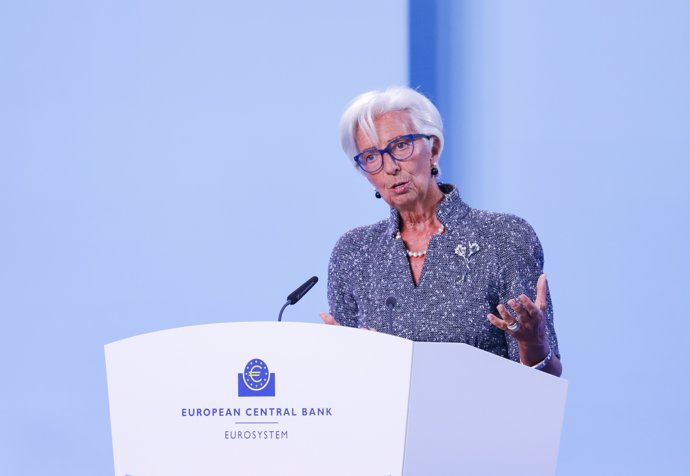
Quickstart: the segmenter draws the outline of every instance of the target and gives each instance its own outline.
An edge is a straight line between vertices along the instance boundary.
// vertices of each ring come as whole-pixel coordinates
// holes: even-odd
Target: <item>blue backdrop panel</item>
[[[690,395],[686,367],[690,354],[685,342],[683,302],[690,254],[685,238],[690,228],[688,208],[690,85],[690,4],[680,0],[659,2],[635,1],[446,1],[426,2],[411,0],[411,12],[419,12],[419,21],[436,21],[436,28],[418,25],[426,37],[411,47],[411,84],[435,95],[446,120],[446,148],[442,161],[446,180],[459,184],[462,196],[474,207],[517,213],[532,223],[543,242],[566,378],[570,385],[558,475],[602,474],[690,474],[690,457],[685,447]],[[519,435],[509,435],[497,446],[519,442]],[[430,58],[423,54],[430,41]],[[415,20],[411,18],[411,32],[414,38]]]

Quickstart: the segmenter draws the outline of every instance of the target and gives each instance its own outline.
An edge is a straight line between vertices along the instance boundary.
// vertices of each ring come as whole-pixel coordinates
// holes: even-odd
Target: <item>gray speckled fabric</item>
[[[328,297],[331,313],[339,323],[348,326],[369,328],[417,341],[466,343],[512,360],[519,361],[517,344],[513,338],[490,324],[485,315],[491,312],[497,315],[496,306],[524,293],[532,299],[536,297],[536,282],[543,269],[543,254],[540,242],[529,223],[516,216],[472,209],[462,201],[455,187],[443,184],[444,199],[437,206],[437,216],[448,232],[433,236],[429,245],[419,285],[415,287],[403,241],[394,238],[399,227],[399,215],[393,208],[389,219],[349,231],[338,240],[329,262]],[[560,358],[554,325],[551,300],[548,296],[547,331],[551,349]]]

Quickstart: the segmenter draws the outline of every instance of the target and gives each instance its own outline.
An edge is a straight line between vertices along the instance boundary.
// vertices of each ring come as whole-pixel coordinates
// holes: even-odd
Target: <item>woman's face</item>
[[[383,158],[383,168],[375,174],[364,173],[368,179],[389,205],[398,210],[412,209],[419,205],[424,203],[436,186],[436,182],[431,173],[432,164],[437,161],[438,140],[417,139],[414,143],[414,152],[411,158],[404,161],[394,161],[387,152]],[[413,127],[407,112],[399,111],[392,111],[373,118],[380,143],[374,143],[358,128],[355,135],[356,143],[359,151],[374,147],[378,149],[384,149],[391,140],[406,134],[419,133]]]

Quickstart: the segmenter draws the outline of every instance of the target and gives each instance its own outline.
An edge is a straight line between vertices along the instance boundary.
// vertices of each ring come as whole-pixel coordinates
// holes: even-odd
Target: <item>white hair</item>
[[[439,142],[438,156],[440,156],[443,145],[443,125],[439,111],[427,97],[409,87],[399,86],[394,86],[383,91],[373,90],[360,95],[352,101],[341,117],[340,124],[340,138],[342,148],[350,160],[359,152],[355,138],[358,128],[362,130],[367,137],[375,143],[379,142],[374,123],[376,117],[389,112],[398,111],[407,112],[416,133],[424,134],[436,137]]]

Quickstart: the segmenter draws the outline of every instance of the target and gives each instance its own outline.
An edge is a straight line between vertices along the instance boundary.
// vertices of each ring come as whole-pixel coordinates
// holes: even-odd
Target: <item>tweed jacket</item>
[[[532,299],[536,298],[536,282],[543,269],[543,254],[541,245],[531,226],[524,220],[513,215],[483,211],[471,208],[462,201],[455,187],[443,183],[444,197],[437,207],[437,216],[446,229],[446,233],[434,235],[430,241],[419,283],[415,286],[403,241],[395,238],[399,228],[399,213],[392,208],[389,219],[348,231],[337,242],[331,256],[328,275],[328,298],[331,313],[341,325],[369,328],[417,341],[465,343],[513,360],[519,361],[518,345],[513,337],[493,326],[486,317],[489,312],[497,315],[496,306],[524,293]],[[560,357],[553,319],[553,309],[549,294],[546,317],[548,339],[553,353]]]

